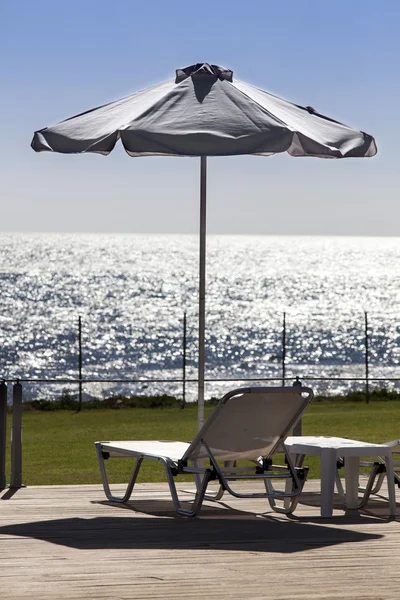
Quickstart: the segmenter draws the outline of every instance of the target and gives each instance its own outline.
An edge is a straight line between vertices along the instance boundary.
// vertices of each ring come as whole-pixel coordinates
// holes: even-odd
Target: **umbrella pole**
[[[205,350],[204,346],[205,342],[205,284],[206,262],[206,194],[207,172],[207,157],[202,155],[200,167],[200,235],[199,280],[199,337],[198,341],[199,345],[198,352],[198,429],[200,429],[204,423],[204,380],[205,362],[204,358]]]

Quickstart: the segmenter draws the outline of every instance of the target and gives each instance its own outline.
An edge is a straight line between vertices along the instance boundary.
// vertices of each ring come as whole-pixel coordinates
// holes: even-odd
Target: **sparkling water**
[[[1,309],[0,314],[0,378],[76,378],[78,374],[78,316],[82,319],[83,377],[114,379],[178,379],[182,377],[182,354],[183,314],[187,312],[187,378],[197,378],[198,285],[198,237],[189,235],[2,234],[0,242]],[[241,236],[210,235],[207,240],[206,379],[279,378],[282,374],[282,322],[286,312],[286,374],[290,384],[296,375],[318,391],[343,391],[355,386],[362,389],[362,383],[310,381],[311,377],[365,377],[365,310],[369,321],[370,378],[400,377],[400,284],[400,238]],[[84,385],[85,394],[101,397],[116,393],[182,393],[182,383],[101,383]],[[54,388],[41,384],[25,384],[24,389],[29,397],[54,397]],[[218,395],[244,382],[206,383],[206,397]],[[187,384],[187,399],[196,399],[195,382]],[[68,385],[57,385],[58,394]],[[77,385],[68,387],[75,393]],[[387,387],[398,387],[393,381]]]

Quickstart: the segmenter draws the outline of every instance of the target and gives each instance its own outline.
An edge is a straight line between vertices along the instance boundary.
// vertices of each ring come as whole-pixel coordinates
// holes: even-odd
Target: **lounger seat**
[[[223,397],[191,443],[176,441],[157,440],[147,441],[100,441],[95,443],[104,490],[108,499],[117,502],[125,502],[130,499],[143,459],[158,461],[164,465],[174,505],[178,515],[195,516],[200,510],[204,499],[219,500],[225,491],[238,498],[261,497],[267,498],[272,508],[278,512],[289,513],[293,512],[307,475],[307,468],[294,466],[283,442],[296,424],[311,401],[313,394],[311,389],[297,386],[284,388],[251,387],[233,390]],[[125,494],[121,497],[113,496],[109,486],[105,461],[113,458],[132,458],[136,459]],[[175,481],[176,476],[191,473],[195,478],[197,492],[191,509],[183,508],[178,497]],[[245,479],[263,481],[265,491],[243,493],[233,489],[231,483]],[[272,456],[283,449],[286,461],[286,465],[273,465]],[[206,495],[208,483],[213,480],[219,481],[219,490],[214,496]],[[250,461],[252,465],[239,466],[237,461]],[[283,482],[282,489],[274,487],[279,481]]]
[[[155,458],[160,457],[166,457],[175,462],[182,458],[183,455],[187,450],[190,445],[189,443],[172,441],[111,441],[107,442],[102,442],[102,450],[110,453],[110,457],[117,457],[122,454],[127,457],[131,456],[135,457],[141,455]]]

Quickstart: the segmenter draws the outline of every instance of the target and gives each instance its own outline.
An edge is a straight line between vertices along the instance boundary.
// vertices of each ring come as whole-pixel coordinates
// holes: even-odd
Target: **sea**
[[[0,239],[1,306],[0,315],[0,379],[77,379],[81,360],[82,378],[120,381],[84,383],[84,398],[103,398],[118,394],[172,394],[190,401],[196,400],[198,313],[198,235],[96,234],[3,234]],[[400,237],[360,237],[251,236],[209,235],[207,239],[206,326],[206,398],[218,396],[250,379],[255,386],[275,377],[268,385],[279,385],[284,372],[288,386],[298,377],[317,392],[330,394],[365,388],[367,353],[370,387],[399,389],[400,372]],[[24,398],[54,398],[65,392],[77,394],[77,384],[30,381],[24,384]],[[81,321],[81,354],[79,350],[79,317]],[[184,345],[184,314],[186,318],[186,341]],[[184,373],[187,380],[184,389],[181,380]]]

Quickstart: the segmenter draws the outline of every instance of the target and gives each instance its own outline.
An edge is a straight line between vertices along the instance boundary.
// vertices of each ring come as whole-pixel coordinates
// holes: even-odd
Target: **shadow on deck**
[[[109,516],[96,516],[92,518],[81,518],[77,517],[21,523],[0,527],[0,536],[7,535],[38,539],[54,544],[80,549],[183,549],[223,550],[290,554],[345,543],[355,543],[381,539],[382,535],[348,529],[353,519],[344,518],[348,528],[332,527],[332,520],[329,524],[302,522],[298,519],[281,518],[268,515],[257,515],[236,510],[226,505],[212,506],[205,506],[200,517],[188,519],[174,516],[171,502],[163,500],[138,500],[133,503],[136,514],[128,510],[133,508],[128,503],[123,511],[113,505],[116,514]],[[356,523],[377,521],[361,515],[356,518]],[[107,505],[112,503],[100,502],[95,504]],[[144,512],[153,516],[143,516]]]

